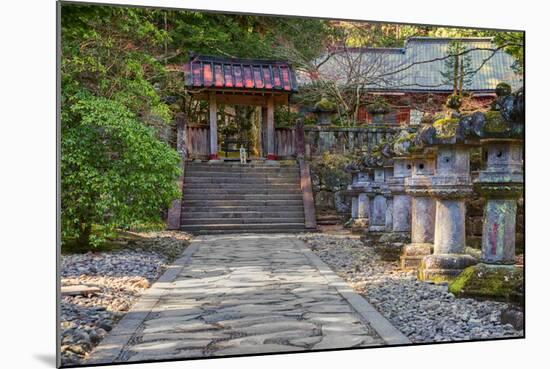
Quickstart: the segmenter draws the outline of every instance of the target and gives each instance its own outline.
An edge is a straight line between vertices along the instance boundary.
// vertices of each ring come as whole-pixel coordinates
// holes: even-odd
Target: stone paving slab
[[[293,234],[234,234],[197,237],[182,255],[152,287],[93,352],[84,364],[90,364],[183,358],[298,351],[411,343],[360,296],[355,293]]]

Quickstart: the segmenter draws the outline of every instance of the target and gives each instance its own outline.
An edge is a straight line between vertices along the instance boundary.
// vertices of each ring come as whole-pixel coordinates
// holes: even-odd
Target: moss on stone
[[[489,111],[485,113],[486,124],[485,122],[484,130],[488,133],[504,133],[510,128],[508,123],[504,119],[499,111]]]
[[[492,266],[484,264],[478,264],[467,268],[448,285],[448,290],[456,296],[486,298],[490,298],[510,301],[515,300],[518,291],[523,284],[523,269],[513,266]]]
[[[374,114],[385,114],[391,112],[392,110],[391,106],[384,100],[382,99],[378,99],[373,102],[367,105],[366,104],[366,109],[369,113]]]
[[[412,133],[410,132],[402,131],[397,137],[395,141],[395,143],[400,143],[408,141],[412,142],[415,138],[416,136],[416,132]]]
[[[439,275],[431,275],[429,279],[429,281],[435,284],[441,284],[448,283],[452,278],[451,276]]]
[[[507,96],[511,94],[512,90],[511,86],[508,84],[504,82],[501,82],[497,84],[495,91],[497,95],[497,96],[501,97],[502,96]]]
[[[448,97],[446,101],[446,106],[452,109],[456,109],[455,110],[459,109],[462,104],[462,96],[461,96],[457,94],[453,94]]]
[[[336,109],[336,105],[325,97],[322,98],[322,99],[315,104],[315,109],[320,111],[329,112],[333,111]]]
[[[459,123],[459,119],[455,118],[445,118],[437,120],[433,125],[436,130],[438,138],[449,138],[454,136],[458,127]]]

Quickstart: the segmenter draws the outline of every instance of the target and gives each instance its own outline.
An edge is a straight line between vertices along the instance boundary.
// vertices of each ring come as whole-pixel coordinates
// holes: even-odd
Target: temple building
[[[443,102],[446,97],[453,93],[453,86],[446,82],[443,75],[449,45],[453,42],[459,42],[467,53],[472,73],[471,82],[465,85],[463,91],[468,93],[481,103],[490,101],[494,98],[496,85],[501,82],[508,83],[514,91],[523,85],[522,77],[513,70],[514,58],[495,45],[491,37],[456,38],[412,37],[408,39],[403,47],[390,48],[375,47],[335,48],[330,54],[320,58],[323,62],[316,72],[298,73],[299,86],[304,86],[321,78],[341,85],[350,84],[361,84],[368,89],[368,93],[374,96],[382,96],[392,102],[395,108],[383,117],[384,122],[399,124],[420,124],[421,114],[413,105],[440,98]],[[358,122],[364,124],[373,123],[373,115],[367,111],[367,101],[359,107]]]

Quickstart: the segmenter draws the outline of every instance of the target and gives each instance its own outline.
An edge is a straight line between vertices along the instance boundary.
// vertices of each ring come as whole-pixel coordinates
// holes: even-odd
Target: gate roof
[[[289,62],[277,60],[253,59],[239,59],[192,54],[189,62],[184,65],[185,81],[186,87],[193,89],[222,90],[241,91],[245,93],[255,92],[270,93],[292,93],[298,91],[295,74]]]

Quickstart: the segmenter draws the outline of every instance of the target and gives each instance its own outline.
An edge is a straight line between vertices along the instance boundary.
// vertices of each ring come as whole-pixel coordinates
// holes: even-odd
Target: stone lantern
[[[521,140],[500,138],[481,139],[482,148],[487,154],[486,168],[479,173],[479,178],[475,185],[476,189],[486,200],[484,214],[481,262],[488,264],[515,264],[515,242],[516,222],[517,202],[523,191],[523,146]]]
[[[458,119],[445,119],[437,122],[432,126],[423,127],[418,135],[418,142],[437,148],[435,173],[432,177],[429,192],[436,199],[435,209],[434,248],[433,254],[423,257],[418,273],[419,279],[440,282],[450,280],[461,273],[463,269],[476,263],[475,257],[465,254],[466,241],[465,222],[466,211],[465,198],[473,194],[473,187],[470,175],[470,169],[469,146],[459,130]]]
[[[411,175],[412,171],[412,163],[408,153],[412,142],[411,140],[414,135],[406,130],[402,130],[394,136],[391,145],[391,151],[393,156],[391,160],[391,165],[388,163],[380,169],[384,176],[383,186],[380,186],[380,191],[382,195],[379,201],[384,206],[385,210],[380,216],[381,218],[379,227],[386,232],[378,239],[375,250],[379,253],[383,260],[394,261],[398,260],[401,254],[404,243],[409,241],[410,237],[411,213],[411,197],[405,192],[405,179]]]
[[[515,240],[517,201],[523,191],[523,142],[524,126],[523,91],[521,90],[512,95],[502,96],[496,101],[501,110],[484,113],[477,113],[462,120],[461,124],[470,135],[479,138],[485,158],[485,167],[480,171],[478,180],[474,184],[476,190],[485,200],[482,241],[481,263],[465,270],[454,282],[449,285],[449,290],[456,295],[492,297],[502,299],[519,299],[523,285],[523,267],[515,267]]]
[[[403,250],[400,260],[402,269],[418,269],[423,257],[431,254],[433,246],[435,223],[435,199],[430,195],[431,183],[431,177],[434,173],[435,169],[435,157],[433,151],[429,150],[417,150],[412,156],[412,176],[405,179],[405,185],[407,194],[411,195],[411,243],[406,245]]]
[[[354,226],[364,229],[367,225],[369,221],[369,200],[365,192],[365,188],[368,184],[369,177],[368,172],[364,171],[359,171],[357,174],[357,180],[352,189],[356,191],[357,195],[355,198],[356,199],[357,215],[355,223],[354,221]]]
[[[336,108],[335,104],[330,101],[326,98],[323,98],[315,104],[313,111],[317,117],[317,124],[322,125],[331,125],[331,119],[332,115],[336,112]]]
[[[383,124],[385,119],[386,114],[390,113],[392,110],[391,106],[387,102],[380,98],[379,98],[374,101],[366,106],[366,110],[371,114],[372,118],[372,124]]]
[[[411,222],[411,196],[405,192],[405,179],[411,176],[412,172],[412,165],[411,158],[407,157],[394,157],[393,162],[393,176],[389,181],[388,186],[392,196],[392,221],[392,232],[394,233],[394,237],[404,240],[409,237]]]
[[[381,142],[372,148],[362,159],[362,170],[366,175],[363,183],[362,190],[358,197],[358,209],[365,209],[368,213],[368,235],[367,239],[370,241],[377,237],[382,233],[386,231],[387,205],[387,199],[389,192],[386,181],[388,168],[391,168],[391,145],[387,142]]]
[[[344,195],[351,197],[351,218],[348,224],[352,229],[354,231],[362,232],[367,227],[369,218],[369,205],[368,198],[364,191],[368,184],[369,178],[368,170],[359,170],[356,165],[353,165],[346,170],[352,175],[352,182],[348,187]]]
[[[386,231],[387,201],[389,194],[389,189],[385,179],[385,173],[383,165],[373,168],[373,181],[370,181],[366,189],[365,194],[369,198],[370,206],[370,210],[369,233],[377,233]]]

